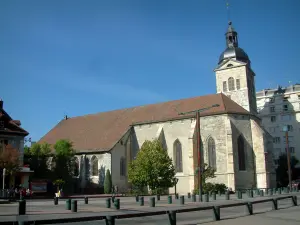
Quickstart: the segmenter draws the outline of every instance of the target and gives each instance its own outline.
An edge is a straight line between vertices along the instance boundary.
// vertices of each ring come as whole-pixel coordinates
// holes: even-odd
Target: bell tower
[[[231,22],[229,22],[227,31],[225,35],[226,43],[226,49],[221,54],[219,58],[218,64],[214,71],[216,74],[216,83],[217,93],[223,93],[250,112],[256,115],[257,111],[256,99],[255,82],[255,74],[251,68],[251,63],[249,57],[243,49],[239,47],[238,38],[238,34],[233,27]]]

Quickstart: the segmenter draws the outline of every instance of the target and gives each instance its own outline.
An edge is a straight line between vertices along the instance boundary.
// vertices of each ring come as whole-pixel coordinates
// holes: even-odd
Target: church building
[[[257,115],[257,111],[255,91],[255,74],[251,67],[250,59],[243,49],[239,47],[237,34],[230,21],[226,35],[226,49],[221,55],[215,69],[216,79],[216,94],[190,98],[93,114],[63,119],[38,142],[53,144],[60,139],[67,139],[72,141],[76,154],[79,171],[78,179],[82,189],[88,185],[103,186],[105,173],[108,168],[111,172],[113,185],[118,185],[120,191],[125,191],[129,188],[127,175],[128,163],[134,159],[138,151],[146,140],[159,139],[173,161],[176,169],[176,177],[178,178],[177,193],[187,193],[193,191],[198,182],[195,173],[197,162],[196,134],[197,130],[195,114],[182,115],[178,113],[207,108],[208,109],[200,113],[201,153],[204,162],[215,168],[216,172],[216,178],[211,179],[210,182],[224,183],[228,187],[234,190],[254,187],[263,188],[275,187],[276,181],[272,152],[273,145],[271,136],[263,129],[260,119]],[[170,188],[169,192],[174,194],[174,188]]]

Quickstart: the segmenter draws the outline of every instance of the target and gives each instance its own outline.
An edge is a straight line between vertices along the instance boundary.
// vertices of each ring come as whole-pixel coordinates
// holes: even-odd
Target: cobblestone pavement
[[[206,203],[202,203],[198,202],[194,203],[186,197],[186,203],[183,207],[179,204],[179,200],[174,200],[172,205],[167,204],[167,197],[163,196],[161,197],[161,201],[156,201],[156,208],[149,207],[149,197],[145,197],[145,206],[141,207],[135,201],[135,197],[120,197],[121,206],[121,210],[109,209],[105,208],[105,199],[89,199],[89,205],[84,204],[83,199],[78,199],[78,213],[73,213],[65,209],[65,200],[59,201],[59,205],[54,205],[53,200],[29,200],[26,204],[26,216],[16,216],[17,212],[18,204],[14,203],[7,205],[0,205],[0,221],[12,221],[18,219],[31,220],[63,218],[73,217],[71,218],[97,216],[106,216],[120,214],[128,214],[144,212],[176,210],[182,208],[187,208],[220,204],[226,204],[241,201],[236,198],[235,195],[231,195],[231,200],[225,200],[224,196],[217,196],[217,200]],[[196,224],[200,222],[207,222],[212,221],[212,210],[208,210],[206,211],[201,211],[177,214],[177,224]],[[168,215],[161,215],[159,216],[154,216],[126,219],[119,219],[116,221],[116,225],[139,223],[147,225],[158,224],[168,224]],[[221,209],[221,218],[236,217],[246,215],[245,206],[240,206],[223,209]],[[254,212],[264,212],[272,210],[271,202],[254,205]],[[290,199],[280,201],[279,208],[286,208],[292,206],[291,199]],[[72,225],[82,224],[86,225],[101,224],[105,224],[105,220],[101,221],[70,223]],[[279,197],[274,195],[275,196],[249,198],[245,196],[242,201],[251,201],[263,199],[270,197]],[[292,193],[288,195],[295,195],[300,196],[300,193]],[[279,196],[285,196],[285,194]]]

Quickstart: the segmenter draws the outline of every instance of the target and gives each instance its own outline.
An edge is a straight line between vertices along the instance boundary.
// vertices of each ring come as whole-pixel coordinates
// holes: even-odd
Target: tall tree
[[[280,155],[277,161],[278,162],[278,166],[276,170],[277,184],[280,186],[287,186],[289,182],[288,173],[287,155],[288,154],[284,153]],[[292,179],[294,179],[297,177],[293,177],[294,173],[292,172],[295,170],[295,166],[297,165],[299,161],[295,156],[291,156],[290,160],[291,166],[292,175]]]
[[[14,174],[20,170],[20,155],[19,151],[12,146],[8,144],[9,145],[4,145],[0,146],[0,167],[1,169],[5,168],[6,169],[6,173],[9,174],[13,175]]]
[[[151,141],[145,141],[145,142],[138,153],[136,159],[132,161],[129,165],[128,177],[130,182],[141,190],[148,185],[152,192],[159,192],[164,189],[174,186],[175,170],[173,165],[172,160],[168,155],[167,151],[163,149],[163,148],[159,140],[155,140]]]
[[[50,178],[51,174],[50,168],[48,162],[48,160],[51,155],[51,148],[50,144],[46,143],[38,144],[40,143],[34,143],[30,148],[26,146],[25,148],[24,146],[24,164],[29,164],[30,168],[34,171],[33,178],[37,179],[41,179]]]
[[[109,170],[107,169],[104,182],[104,193],[106,194],[110,194],[112,190],[112,180],[111,175]]]
[[[63,140],[58,140],[54,146],[55,151],[55,155],[54,157],[55,163],[54,172],[56,176],[56,179],[61,179],[65,181],[66,183],[71,180],[74,174],[75,154],[72,144],[70,141],[61,139]]]

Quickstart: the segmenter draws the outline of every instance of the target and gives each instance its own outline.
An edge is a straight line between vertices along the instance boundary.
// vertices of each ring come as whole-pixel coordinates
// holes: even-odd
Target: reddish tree
[[[10,144],[6,145],[3,144],[2,147],[0,144],[0,168],[4,168],[8,171],[6,172],[12,174],[20,170],[20,154],[18,150],[14,148]]]

